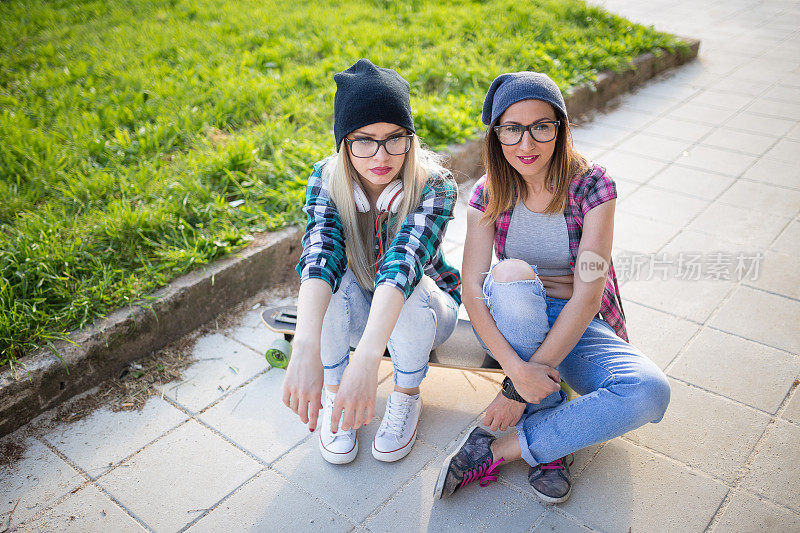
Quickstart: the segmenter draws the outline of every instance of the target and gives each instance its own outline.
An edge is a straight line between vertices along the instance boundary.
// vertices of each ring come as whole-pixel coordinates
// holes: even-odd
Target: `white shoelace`
[[[391,396],[387,404],[386,413],[383,418],[379,431],[395,435],[398,439],[402,436],[402,432],[405,426],[410,411],[411,401],[407,400],[400,402],[393,402]]]
[[[339,429],[335,434],[331,434],[331,443],[335,442],[338,439],[352,439],[352,430],[343,430],[341,427],[341,421],[340,419]],[[335,401],[335,396],[331,397],[330,395],[326,394],[326,404],[325,408],[326,412],[332,414],[334,401]],[[326,418],[328,426],[330,426],[330,421],[331,417],[330,416]]]

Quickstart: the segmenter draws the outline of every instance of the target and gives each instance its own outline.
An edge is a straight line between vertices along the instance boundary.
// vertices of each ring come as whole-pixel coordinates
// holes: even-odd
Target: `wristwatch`
[[[502,393],[506,398],[522,403],[529,403],[520,395],[519,395],[509,377],[506,376],[502,384]]]

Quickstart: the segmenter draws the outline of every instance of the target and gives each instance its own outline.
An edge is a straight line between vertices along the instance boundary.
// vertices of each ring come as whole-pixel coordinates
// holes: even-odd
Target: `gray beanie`
[[[508,107],[517,102],[530,99],[541,100],[551,104],[564,120],[569,120],[564,100],[560,90],[553,80],[543,73],[524,71],[523,72],[509,73],[502,74],[495,79],[489,89],[485,98],[482,115],[482,122],[487,126],[494,123]]]

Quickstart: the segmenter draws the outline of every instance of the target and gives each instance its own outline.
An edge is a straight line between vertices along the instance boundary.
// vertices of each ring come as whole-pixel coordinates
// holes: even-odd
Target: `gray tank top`
[[[530,211],[521,200],[513,210],[505,244],[505,253],[507,257],[519,259],[536,266],[540,275],[549,276],[571,275],[569,248],[569,238],[564,214],[556,214],[550,215]]]

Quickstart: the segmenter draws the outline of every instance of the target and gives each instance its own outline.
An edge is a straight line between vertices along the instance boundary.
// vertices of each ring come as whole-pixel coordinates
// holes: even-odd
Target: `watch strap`
[[[510,378],[506,376],[503,382],[502,389],[502,393],[506,398],[522,403],[528,403],[516,390]]]

